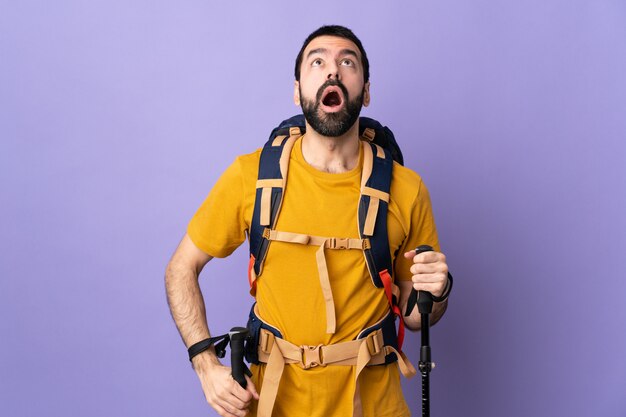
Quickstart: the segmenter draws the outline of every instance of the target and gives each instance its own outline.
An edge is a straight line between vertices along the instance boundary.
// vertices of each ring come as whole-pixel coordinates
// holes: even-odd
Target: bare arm
[[[165,280],[167,298],[171,313],[180,334],[187,348],[195,343],[210,337],[207,321],[204,301],[198,280],[199,275],[203,268],[212,258],[194,245],[189,236],[185,234],[166,269]],[[252,398],[259,399],[253,383],[248,379],[248,387],[245,391],[231,376],[230,368],[222,366],[217,357],[213,348],[201,353],[193,358],[193,367],[199,378],[208,403],[222,416],[244,416]]]
[[[203,268],[212,258],[197,248],[188,235],[185,235],[171,259],[166,270],[165,280],[168,302],[172,317],[187,348],[198,341],[209,338],[209,332],[207,324],[204,300],[198,282],[199,275]]]

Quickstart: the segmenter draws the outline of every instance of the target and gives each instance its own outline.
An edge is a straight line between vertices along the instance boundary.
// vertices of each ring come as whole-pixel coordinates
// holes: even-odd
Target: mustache
[[[321,101],[323,93],[326,88],[330,86],[336,86],[340,88],[347,102],[348,100],[349,102],[349,97],[347,88],[339,80],[329,79],[319,88],[317,93],[316,96],[316,102],[318,103]]]

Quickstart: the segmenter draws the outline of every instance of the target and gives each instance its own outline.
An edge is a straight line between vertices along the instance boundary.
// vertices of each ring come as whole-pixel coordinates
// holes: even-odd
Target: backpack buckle
[[[374,356],[381,352],[384,345],[384,341],[382,339],[382,334],[381,330],[377,330],[369,335],[365,340],[365,342],[371,355]]]
[[[260,333],[259,348],[261,351],[269,355],[271,352],[274,343],[275,337],[272,333],[264,329],[261,329]]]
[[[329,241],[329,248],[332,249],[348,249],[349,247],[349,239],[347,238],[330,238]]]
[[[373,142],[375,136],[375,132],[374,129],[370,128],[366,128],[363,133],[362,136],[369,142]]]
[[[316,346],[302,345],[301,348],[302,354],[301,367],[304,369],[308,369],[319,366],[326,366],[323,361],[323,357],[321,349],[322,345],[321,344]]]

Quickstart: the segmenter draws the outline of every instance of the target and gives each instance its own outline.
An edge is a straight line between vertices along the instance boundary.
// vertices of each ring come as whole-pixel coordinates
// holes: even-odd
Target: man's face
[[[301,105],[306,120],[315,131],[324,136],[335,137],[345,134],[354,124],[358,118],[362,105],[369,105],[369,82],[364,84],[364,79],[361,55],[356,45],[351,41],[343,38],[331,36],[321,36],[312,40],[304,51],[301,65],[300,80],[295,82],[294,99],[296,105]]]

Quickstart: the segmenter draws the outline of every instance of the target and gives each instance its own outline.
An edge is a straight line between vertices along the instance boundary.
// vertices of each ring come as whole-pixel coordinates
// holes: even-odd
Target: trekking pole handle
[[[248,334],[248,329],[243,327],[233,327],[229,333],[231,348],[231,359],[232,377],[238,382],[241,387],[245,389],[247,385],[247,381],[244,374],[248,374],[250,377],[250,371],[244,363],[244,343]]]
[[[406,309],[405,316],[409,316],[413,310],[416,304],[417,304],[419,312],[422,314],[430,314],[432,311],[433,301],[433,297],[431,293],[423,290],[417,292],[413,287],[408,299]],[[426,245],[420,245],[415,249],[416,255],[425,252],[433,251],[433,247]]]

